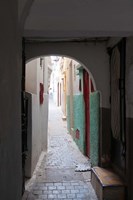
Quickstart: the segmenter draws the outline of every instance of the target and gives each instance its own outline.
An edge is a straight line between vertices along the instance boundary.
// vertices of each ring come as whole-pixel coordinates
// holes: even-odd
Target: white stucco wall
[[[44,93],[47,94],[49,93],[50,79],[51,74],[52,70],[52,66],[51,57],[50,56],[46,57],[48,56],[44,57]]]
[[[38,97],[37,95],[32,94],[32,161],[31,170],[31,174],[33,173],[33,169],[34,170],[40,155],[42,150],[42,132],[40,124],[40,117],[41,119],[40,112],[40,107]]]
[[[30,62],[26,64],[26,73],[25,86],[25,90],[30,93],[37,94],[38,89],[37,91],[38,84],[37,81],[37,74],[38,70],[37,65],[37,59],[35,59]]]
[[[40,83],[44,83],[45,75],[43,68],[44,66],[40,67],[40,58],[33,60],[26,65],[26,90],[29,94],[27,95],[29,100],[28,127],[28,157],[26,161],[26,176],[30,178],[34,170],[38,160],[41,153],[41,151],[46,151],[47,149],[47,138],[48,118],[48,94],[44,94],[44,103],[40,105]]]
[[[40,83],[43,83],[44,85],[44,81],[43,74],[44,76],[43,71],[43,66],[44,68],[43,64],[41,67],[40,64],[40,58],[35,60],[37,60],[37,93],[39,97],[40,87]]]
[[[109,108],[110,106],[109,100],[110,92],[110,86],[109,79],[110,81],[109,64],[109,57],[107,53],[106,47],[106,43],[105,42],[101,43],[96,42],[94,43],[75,43],[71,43],[67,42],[69,43],[34,43],[26,44],[26,56],[27,60],[42,55],[62,55],[66,56],[71,57],[79,62],[88,69],[90,73],[94,79],[96,84],[96,88],[101,94],[101,107]]]
[[[40,121],[42,133],[42,150],[46,152],[47,151],[48,143],[48,110],[49,106],[48,108],[49,102],[49,96],[48,94],[44,94],[44,104],[42,105],[43,109],[40,110],[41,115],[40,113],[41,118]]]

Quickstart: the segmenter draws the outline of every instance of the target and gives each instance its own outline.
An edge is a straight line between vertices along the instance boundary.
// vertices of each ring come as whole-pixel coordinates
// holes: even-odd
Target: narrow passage
[[[84,164],[88,165],[89,163],[88,159],[81,153],[72,138],[67,132],[67,127],[66,121],[62,121],[62,113],[59,107],[57,107],[50,98],[49,105],[49,116],[48,139],[48,151],[46,155],[43,152],[42,154],[32,178],[28,183],[26,187],[27,192],[25,194],[25,200],[34,200],[55,199],[53,200],[61,199],[66,200],[64,199],[75,200],[98,200],[93,189],[90,182],[91,175],[91,171],[81,172],[75,172],[76,166]]]

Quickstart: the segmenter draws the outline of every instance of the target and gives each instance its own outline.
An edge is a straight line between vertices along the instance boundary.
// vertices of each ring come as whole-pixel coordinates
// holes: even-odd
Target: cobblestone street
[[[48,150],[47,154],[43,152],[41,155],[35,171],[32,178],[26,183],[26,191],[24,195],[23,200],[37,200],[52,199],[56,200],[61,199],[66,200],[64,199],[75,200],[98,200],[93,189],[90,182],[90,171],[82,172],[76,172],[75,170],[77,165],[82,164],[86,164],[90,165],[89,161],[87,157],[83,156],[69,134],[67,133],[66,122],[62,120],[62,113],[60,109],[50,100],[49,111],[49,117],[48,140]]]

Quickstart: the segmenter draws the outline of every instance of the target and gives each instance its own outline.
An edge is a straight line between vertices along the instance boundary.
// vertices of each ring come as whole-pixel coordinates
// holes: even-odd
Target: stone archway
[[[86,121],[85,119],[85,125],[84,125],[86,128],[86,123],[90,124],[89,125],[89,132],[85,132],[85,141],[86,146],[81,145],[81,149],[85,148],[86,149],[88,145],[91,150],[91,155],[89,154],[90,155],[85,154],[91,158],[92,157],[94,157],[94,153],[93,155],[94,149],[96,153],[96,148],[97,150],[97,157],[95,158],[96,162],[92,161],[93,164],[95,165],[99,163],[99,143],[100,128],[99,130],[100,124],[98,123],[100,123],[99,119],[100,119],[99,115],[99,111],[100,103],[99,95],[97,92],[96,95],[89,95],[88,103],[92,102],[88,109],[89,109],[89,115],[90,117],[88,119],[90,121]],[[96,92],[96,84],[93,77],[91,73],[86,66],[79,62],[80,64],[78,65],[82,66],[82,68],[86,70],[86,71],[89,75],[89,80],[93,82],[94,89]],[[99,100],[95,102],[97,105],[97,110],[93,109],[94,106],[93,101],[95,101],[95,99],[97,99]],[[89,143],[87,145],[86,137],[89,138],[91,137],[92,139],[89,139]],[[94,121],[97,125],[97,129],[92,127],[94,127]],[[35,59],[31,58],[33,59],[27,60],[27,63]],[[92,138],[90,132],[90,128],[93,135],[93,137]],[[95,120],[92,121],[92,118],[95,118]],[[89,136],[86,136],[86,134],[89,134]],[[94,140],[96,141],[94,145]],[[86,86],[83,83],[84,87]],[[73,58],[67,57],[71,59]],[[75,109],[78,107],[74,107]],[[90,116],[90,112],[91,112],[91,116]],[[81,97],[81,98],[85,99],[82,97]],[[93,111],[94,114],[92,114]],[[81,121],[83,121],[82,118]],[[86,119],[86,114],[85,117]],[[97,124],[96,122],[97,120]],[[42,58],[42,55],[41,56]],[[77,101],[77,98],[76,99]],[[86,110],[86,107],[85,108]],[[76,128],[75,129],[76,131]],[[95,145],[95,148],[94,147]]]
[[[64,55],[75,59],[81,61],[79,62],[84,64],[84,65],[94,77],[97,87],[97,89],[100,93],[100,122],[101,126],[100,131],[100,160],[102,157],[102,155],[104,155],[106,151],[106,146],[107,142],[105,142],[105,138],[109,135],[110,135],[110,78],[109,61],[109,57],[106,48],[106,42],[97,42],[92,41],[84,43],[85,42],[46,42],[30,41],[26,41],[25,49],[26,59],[27,61],[40,56],[41,55]],[[102,162],[101,160],[100,163]]]

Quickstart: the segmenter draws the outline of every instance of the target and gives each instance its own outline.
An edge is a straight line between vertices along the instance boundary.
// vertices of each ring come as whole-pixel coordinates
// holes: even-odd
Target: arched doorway
[[[64,115],[66,111],[67,130],[79,148],[81,152],[88,156],[91,161],[92,161],[92,165],[97,165],[99,161],[99,132],[94,132],[91,126],[95,125],[91,121],[91,112],[95,112],[92,109],[97,107],[99,111],[100,101],[97,105],[91,104],[94,95],[94,100],[100,94],[94,92],[96,89],[96,85],[92,76],[85,68],[81,63],[69,57],[64,56],[60,57],[60,61],[61,65],[59,66],[60,72],[59,78],[57,77],[56,72],[51,76],[56,79],[51,81],[53,83],[47,84],[47,88],[44,86],[44,92],[45,94],[43,103],[42,103],[36,99],[40,99],[40,88],[37,86],[41,83],[43,86],[45,82],[46,83],[45,79],[49,75],[46,73],[50,70],[47,69],[48,61],[49,56],[41,56],[41,58],[34,59],[26,64],[26,91],[28,88],[28,83],[31,88],[30,82],[33,84],[33,79],[31,76],[32,72],[34,78],[36,73],[36,80],[35,78],[36,86],[36,96],[33,90],[30,92],[34,93],[30,98],[29,102],[33,102],[30,109],[31,111],[31,123],[32,127],[29,129],[32,130],[30,139],[32,142],[31,152],[29,152],[31,159],[30,161],[32,170],[34,170],[38,157],[37,153],[41,153],[42,147],[42,142],[44,139],[47,140],[48,136],[47,134],[45,138],[40,134],[42,130],[38,130],[37,134],[36,136],[37,127],[41,126],[43,129],[41,122],[43,117],[43,125],[46,124],[44,121],[48,122],[47,114],[48,110],[43,111],[43,106],[48,107],[48,102],[46,102],[46,91],[48,91],[48,88],[52,88],[52,97],[55,101],[56,96],[56,106],[59,102],[59,96],[61,95],[61,108]],[[57,128],[59,128],[58,121],[53,128],[58,132]],[[91,154],[87,155],[87,150],[89,149],[90,153]],[[99,121],[97,124],[98,126],[97,130],[99,131]],[[26,160],[26,168],[28,165],[28,160]],[[30,76],[30,81],[27,80],[28,76]],[[61,146],[60,140],[58,138],[58,142]],[[41,114],[45,112],[45,116]],[[34,72],[33,67],[36,67]],[[57,95],[59,91],[61,94]],[[60,150],[61,148],[64,153],[64,151],[60,146]],[[94,94],[92,94],[92,88]],[[52,159],[51,162],[55,162]],[[57,63],[55,66],[58,67]],[[59,57],[58,55],[54,57]],[[54,60],[59,60],[58,58]],[[28,145],[30,142],[28,140]],[[38,149],[38,144],[40,146]],[[55,88],[57,89],[55,92]],[[31,174],[33,173],[31,170]],[[55,173],[59,173],[58,171]],[[99,117],[96,118],[99,119]],[[66,171],[63,172],[66,173]]]
[[[94,81],[94,79],[91,74],[85,66],[81,63],[76,61],[76,59],[72,64],[72,58],[63,56],[64,59],[68,58],[69,60],[68,64],[69,70],[67,69],[65,73],[63,70],[63,76],[61,76],[61,81],[56,84],[55,88],[56,86],[59,93],[60,94],[56,95],[57,99],[57,104],[63,102],[64,100],[61,101],[61,95],[62,97],[61,91],[65,91],[66,87],[70,89],[68,93],[71,93],[70,95],[68,94],[68,95],[64,93],[65,100],[64,107],[64,116],[67,112],[68,128],[68,130],[72,136],[82,152],[90,158],[92,159],[92,164],[94,165],[98,165],[99,161],[99,121],[96,123],[96,120],[99,120],[99,116],[95,119],[95,123],[97,124],[97,129],[96,136],[94,129],[93,129],[95,125],[91,121],[91,116],[95,117],[94,116],[93,113],[90,117],[90,112],[96,112],[94,111],[93,111],[94,105],[90,106],[90,102],[92,101],[93,103],[93,96],[92,92],[96,91],[96,85]],[[42,67],[42,60],[46,58],[46,56],[41,56],[36,62],[39,66],[39,70],[42,71],[43,75],[44,75],[44,72],[48,74],[48,69],[46,68],[46,64],[44,64],[44,70]],[[46,82],[43,76],[38,84],[40,84],[40,82],[45,85],[44,87],[44,91],[45,95],[44,100],[45,108],[47,107],[46,102],[47,97],[48,85],[48,83],[46,88]],[[34,64],[33,60],[28,63],[32,63],[29,67],[27,63],[27,69],[29,69],[29,72],[30,76],[35,63]],[[98,98],[99,100],[99,101],[97,105],[97,110],[100,110],[99,109],[100,103],[99,95],[98,92],[94,98]],[[76,85],[78,93],[72,94],[74,93],[72,90]],[[96,154],[95,163],[93,160],[94,154]],[[93,133],[93,136],[91,137],[90,129]],[[95,115],[99,115],[98,111],[97,111]],[[33,170],[35,166],[35,165],[36,161],[34,163]],[[76,75],[79,78],[75,79]],[[76,79],[75,83],[72,81]],[[40,89],[39,88],[38,89],[36,85],[36,90]],[[48,112],[48,110],[44,112],[46,113]],[[31,128],[32,131],[35,128]],[[46,141],[47,139],[47,135],[45,139]],[[77,62],[77,68],[76,66],[75,62],[76,64]],[[67,74],[68,74],[69,72],[69,78]],[[33,99],[34,103],[36,102]],[[39,94],[37,91],[35,92]],[[41,108],[43,105],[42,103]],[[46,118],[47,114],[45,116]],[[62,85],[61,83],[62,80]],[[35,104],[34,107],[35,109]],[[36,121],[37,123],[37,118]],[[94,143],[95,140],[95,145]],[[67,106],[66,105],[67,102]]]

